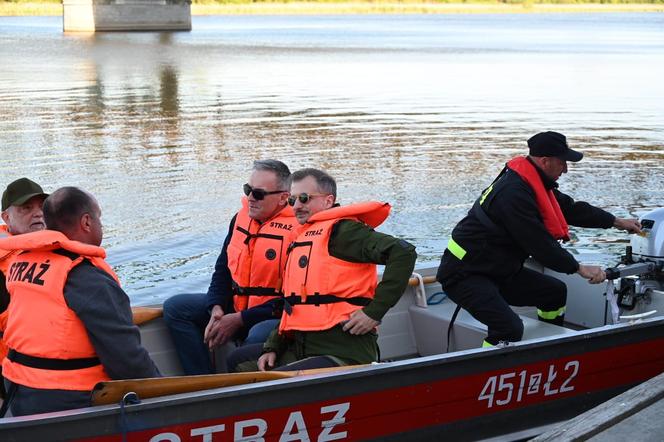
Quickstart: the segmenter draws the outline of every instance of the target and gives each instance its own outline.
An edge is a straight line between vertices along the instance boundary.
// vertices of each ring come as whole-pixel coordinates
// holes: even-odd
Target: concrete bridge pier
[[[123,31],[191,31],[191,0],[63,0],[63,31],[68,32]]]

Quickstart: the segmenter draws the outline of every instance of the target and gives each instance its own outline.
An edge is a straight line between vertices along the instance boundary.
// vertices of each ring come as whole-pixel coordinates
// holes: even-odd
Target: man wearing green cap
[[[1,217],[5,224],[0,226],[0,238],[8,236],[43,230],[45,226],[42,206],[44,199],[48,196],[38,184],[26,178],[21,178],[10,183],[2,194]],[[11,257],[18,253],[0,249],[0,333],[4,332],[7,320],[6,312],[9,302],[9,295],[6,289],[5,282],[6,267]],[[4,341],[0,338],[0,363],[7,353],[7,348]],[[0,366],[0,396],[4,396],[2,377],[2,371]]]
[[[44,199],[48,196],[38,184],[27,178],[21,178],[9,184],[3,193],[2,198],[2,219],[6,225],[1,227],[2,235],[11,234],[13,235],[42,230],[46,227],[43,218],[42,206]]]

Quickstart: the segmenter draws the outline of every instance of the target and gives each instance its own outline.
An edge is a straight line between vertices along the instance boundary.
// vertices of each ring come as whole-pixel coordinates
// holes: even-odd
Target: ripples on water
[[[664,204],[664,82],[664,14],[529,14],[507,15],[284,17],[195,17],[192,33],[151,33],[61,34],[59,18],[0,18],[0,149],[0,184],[27,174],[50,190],[65,185],[78,185],[95,193],[102,204],[108,254],[136,305],[155,302],[177,292],[205,290],[230,218],[237,209],[241,189],[253,160],[272,157],[285,161],[294,169],[311,166],[327,169],[338,179],[341,203],[373,198],[392,202],[393,214],[380,230],[403,237],[417,245],[421,263],[436,263],[452,228],[509,157],[524,152],[525,139],[541,130],[560,130],[587,156],[560,181],[562,189],[622,216],[637,215]],[[620,252],[627,237],[618,231],[576,230],[578,248]]]

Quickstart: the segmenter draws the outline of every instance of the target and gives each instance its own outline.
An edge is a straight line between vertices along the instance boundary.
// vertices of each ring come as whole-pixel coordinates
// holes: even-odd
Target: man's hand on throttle
[[[589,280],[589,283],[593,284],[597,284],[602,282],[606,279],[606,275],[603,269],[599,266],[586,265],[580,264],[577,273],[584,278]]]

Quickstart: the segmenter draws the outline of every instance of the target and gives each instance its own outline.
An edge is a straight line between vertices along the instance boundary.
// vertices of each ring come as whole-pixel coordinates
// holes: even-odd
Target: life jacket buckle
[[[291,293],[290,297],[285,297],[284,295],[283,302],[283,308],[287,315],[291,316],[293,311],[293,307],[290,303],[288,298],[293,297],[296,295],[293,293]]]
[[[307,296],[306,288],[305,284],[301,284],[300,290],[301,296],[301,302],[302,304],[306,304]]]
[[[245,239],[244,242],[245,245],[247,245],[251,242],[250,241],[256,236],[252,234],[248,234]]]

